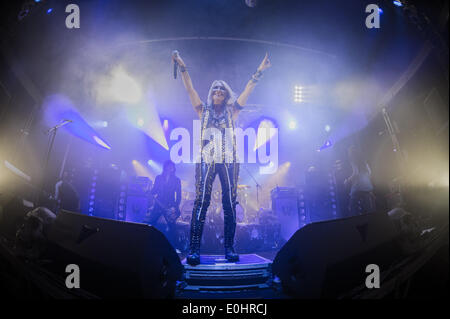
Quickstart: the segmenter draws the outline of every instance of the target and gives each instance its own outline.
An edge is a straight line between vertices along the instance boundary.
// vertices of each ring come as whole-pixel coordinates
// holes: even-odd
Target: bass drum
[[[220,209],[212,210],[213,211],[208,211],[211,215],[211,221],[209,222],[212,222],[216,224],[223,224],[224,222],[224,218],[223,209],[221,206]],[[245,209],[240,204],[236,204],[236,220],[237,224],[246,224],[245,215]]]

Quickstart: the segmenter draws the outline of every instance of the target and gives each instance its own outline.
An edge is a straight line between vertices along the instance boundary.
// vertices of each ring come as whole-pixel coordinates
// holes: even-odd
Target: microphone
[[[175,80],[177,77],[177,73],[178,63],[174,58],[174,63],[173,74]],[[178,57],[178,53],[179,54],[177,50],[175,50],[172,52],[172,56],[177,57]]]

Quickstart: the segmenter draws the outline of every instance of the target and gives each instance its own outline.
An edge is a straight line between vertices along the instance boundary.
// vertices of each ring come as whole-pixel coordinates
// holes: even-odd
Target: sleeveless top
[[[242,108],[236,101],[233,106],[227,105],[221,114],[216,114],[212,105],[205,105],[202,107],[201,122],[201,161],[208,163],[237,163],[236,148],[236,140],[234,132],[235,125],[233,119],[233,108],[240,111]],[[221,154],[220,158],[216,158],[215,153],[219,148],[221,150]],[[213,145],[208,146],[208,150],[204,148],[210,143],[213,143]],[[215,130],[207,130],[209,129],[217,129]]]

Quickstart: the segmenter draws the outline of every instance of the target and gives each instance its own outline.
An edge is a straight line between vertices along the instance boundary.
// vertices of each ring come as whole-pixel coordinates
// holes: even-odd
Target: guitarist
[[[163,215],[168,225],[168,239],[175,248],[176,238],[176,220],[180,215],[180,211],[179,207],[181,200],[181,182],[179,178],[174,175],[176,170],[174,162],[167,160],[163,166],[163,171],[161,175],[156,176],[154,186],[150,193],[154,198],[154,205],[149,218],[148,223],[155,226],[161,215]]]

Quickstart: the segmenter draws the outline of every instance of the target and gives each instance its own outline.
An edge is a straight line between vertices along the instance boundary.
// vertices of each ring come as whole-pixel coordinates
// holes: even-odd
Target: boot
[[[227,222],[225,226],[224,232],[225,248],[225,258],[230,262],[234,262],[239,261],[239,256],[235,251],[233,245],[234,247],[234,238],[235,234],[236,224],[235,222]]]
[[[230,247],[225,247],[225,258],[230,262],[235,262],[239,261],[239,256],[235,251],[233,247],[232,246]]]
[[[200,246],[202,234],[203,229],[204,221],[200,221],[193,219],[191,221],[190,244],[190,250],[187,259],[187,263],[192,266],[194,266],[200,264]]]

